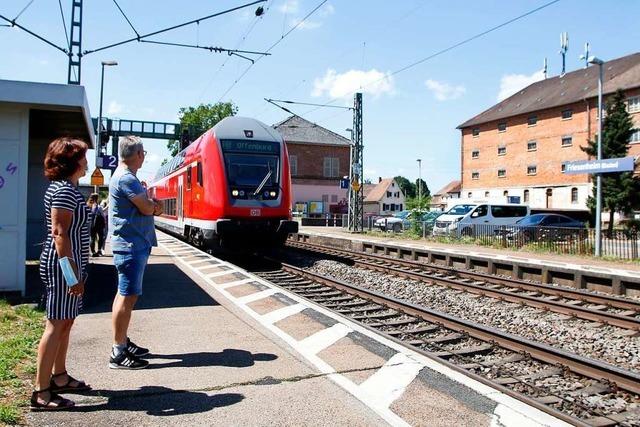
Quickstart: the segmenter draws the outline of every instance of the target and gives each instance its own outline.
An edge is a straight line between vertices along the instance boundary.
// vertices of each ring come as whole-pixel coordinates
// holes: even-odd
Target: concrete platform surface
[[[28,424],[41,426],[198,425],[355,425],[427,425],[431,426],[536,425],[564,425],[561,421],[471,379],[256,277],[161,233],[160,247],[154,249],[145,277],[143,294],[134,314],[130,335],[134,341],[151,349],[150,368],[138,371],[109,370],[107,364],[111,343],[110,306],[115,290],[115,272],[109,256],[95,260],[91,267],[92,280],[87,284],[86,309],[73,328],[69,359],[69,373],[90,382],[95,390],[83,396],[69,395],[79,406],[68,412],[28,414]]]

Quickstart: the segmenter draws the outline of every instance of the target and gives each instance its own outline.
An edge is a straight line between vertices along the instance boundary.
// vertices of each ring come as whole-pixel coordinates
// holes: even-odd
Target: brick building
[[[341,202],[346,203],[347,195],[347,189],[340,189],[340,178],[349,175],[350,155],[350,140],[316,124],[297,116],[292,116],[274,125],[283,137],[287,145],[290,160],[292,180],[294,210],[299,210],[294,207],[311,202],[321,202],[322,213],[329,213],[333,205],[334,209]],[[313,206],[321,206],[318,203]]]
[[[588,174],[564,175],[564,162],[589,159],[580,147],[586,146],[588,140],[596,138],[597,128],[597,92],[598,66],[590,67],[534,83],[457,127],[461,130],[461,197],[465,199],[502,202],[519,199],[533,208],[570,209],[585,210],[588,196],[592,194],[592,183]],[[606,62],[604,66],[604,99],[619,89],[624,90],[634,125],[634,133],[630,141],[629,156],[640,156],[640,52],[627,56]]]

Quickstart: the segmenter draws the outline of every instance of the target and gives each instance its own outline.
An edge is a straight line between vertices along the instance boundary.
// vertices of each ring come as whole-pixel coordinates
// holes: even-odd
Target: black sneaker
[[[127,339],[127,350],[133,355],[138,357],[143,356],[149,354],[149,349],[141,347],[138,346],[134,343],[128,338]]]
[[[114,369],[127,369],[132,370],[143,369],[150,365],[148,361],[141,359],[133,355],[127,350],[125,349],[117,356],[110,356],[109,368]]]

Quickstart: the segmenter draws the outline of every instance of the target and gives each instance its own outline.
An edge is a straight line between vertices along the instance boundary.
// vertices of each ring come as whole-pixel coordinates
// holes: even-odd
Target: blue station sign
[[[635,166],[634,157],[626,157],[624,158],[615,158],[596,160],[577,161],[565,163],[565,174],[582,174],[611,173],[630,171],[633,171]]]

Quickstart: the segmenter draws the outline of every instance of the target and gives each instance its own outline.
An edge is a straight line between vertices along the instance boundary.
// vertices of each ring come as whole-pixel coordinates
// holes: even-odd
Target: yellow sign
[[[95,186],[100,186],[104,185],[104,177],[100,169],[96,168],[92,174],[91,176],[91,180],[90,185]]]
[[[361,185],[357,180],[353,180],[352,184],[351,185],[352,189],[356,192],[358,192],[361,186]]]

